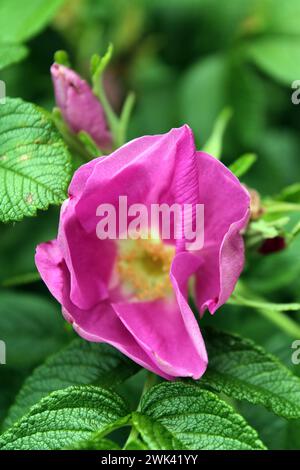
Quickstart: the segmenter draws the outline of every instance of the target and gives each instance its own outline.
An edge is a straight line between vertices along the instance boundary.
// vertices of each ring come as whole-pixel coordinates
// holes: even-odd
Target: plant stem
[[[15,276],[11,278],[5,279],[7,280],[2,281],[1,286],[4,287],[13,287],[15,286],[28,284],[39,281],[41,280],[40,276],[38,272],[31,272],[33,273],[28,273]]]
[[[154,386],[157,381],[157,376],[151,372],[147,372],[147,376],[144,384],[139,403],[136,411],[140,411],[142,398],[152,386]],[[137,439],[139,435],[139,431],[132,425],[132,428],[129,435],[124,447],[125,450],[129,444]]]
[[[248,307],[253,308],[259,313],[286,333],[293,338],[298,339],[300,338],[300,325],[284,313],[286,311],[295,311],[299,310],[300,305],[299,303],[279,304],[275,304],[269,303],[259,296],[256,295],[240,280],[231,298],[229,299],[228,304]]]
[[[62,118],[60,110],[58,108],[54,108],[53,112],[51,116],[58,130],[61,134],[69,148],[75,152],[85,161],[90,161],[92,155],[90,155],[83,143],[77,138],[77,136],[72,134],[69,128],[66,124]]]
[[[118,138],[119,123],[118,118],[114,112],[106,96],[102,83],[101,78],[96,75],[93,79],[93,93],[97,96],[101,103],[103,108],[111,131],[113,135],[114,143],[116,145]]]
[[[260,314],[280,328],[283,331],[290,336],[295,339],[300,339],[300,327],[295,321],[291,319],[284,313],[272,310],[264,309],[256,309]]]
[[[129,93],[125,101],[120,118],[119,122],[119,126],[117,138],[117,143],[116,143],[118,147],[123,145],[126,141],[126,135],[129,121],[130,117],[135,101],[135,97],[134,93]]]
[[[265,206],[266,212],[267,214],[285,212],[299,212],[300,210],[300,204],[283,202],[275,202],[277,203],[273,203],[267,204]]]

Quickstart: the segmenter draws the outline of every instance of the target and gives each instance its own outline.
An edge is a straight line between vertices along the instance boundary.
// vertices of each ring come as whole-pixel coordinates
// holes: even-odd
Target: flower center
[[[170,266],[175,253],[175,248],[169,245],[164,244],[161,240],[151,238],[147,239],[139,239],[135,240],[125,240],[120,242],[119,247],[119,254],[117,262],[117,269],[123,284],[137,300],[144,301],[150,301],[165,297],[171,294],[172,290],[172,286],[169,276]]]

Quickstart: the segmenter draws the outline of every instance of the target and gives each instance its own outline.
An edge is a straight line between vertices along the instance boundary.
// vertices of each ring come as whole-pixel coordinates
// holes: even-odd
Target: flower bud
[[[75,72],[71,69],[60,64],[54,63],[51,68],[51,73],[54,87],[56,102],[61,111],[65,121],[73,132],[76,133],[83,131],[87,132],[101,149],[110,149],[112,141],[110,133],[108,129],[105,114],[101,104],[93,93],[91,88],[88,83],[84,80]]]

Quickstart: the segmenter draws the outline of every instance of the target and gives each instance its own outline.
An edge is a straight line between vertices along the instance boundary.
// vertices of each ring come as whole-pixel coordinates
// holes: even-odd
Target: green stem
[[[240,280],[235,290],[228,302],[229,304],[253,308],[268,320],[274,324],[287,334],[293,338],[298,339],[300,338],[300,325],[284,313],[284,311],[298,311],[300,306],[299,303],[279,304],[271,304],[267,302],[262,298],[254,293]]]
[[[93,77],[93,92],[100,101],[105,113],[113,138],[114,148],[118,148],[123,145],[126,141],[126,135],[129,119],[134,105],[135,97],[133,93],[129,94],[126,99],[122,110],[120,118],[116,115],[109,102],[106,95],[102,82],[101,77],[101,73],[100,75],[96,73]]]
[[[72,134],[62,118],[60,110],[58,108],[54,108],[53,112],[52,117],[57,128],[61,134],[65,141],[67,145],[86,161],[90,161],[92,155],[89,154],[86,148],[82,142],[77,138],[77,136]]]
[[[267,214],[282,212],[299,212],[300,210],[300,204],[291,203],[279,202],[277,203],[273,203],[269,205],[267,203],[265,207]]]
[[[123,145],[126,141],[126,135],[129,121],[131,114],[135,101],[135,97],[134,93],[129,93],[125,101],[120,118],[119,122],[119,126],[117,138],[117,145],[118,147]]]
[[[296,322],[291,319],[284,313],[272,310],[264,309],[257,309],[257,312],[273,323],[277,326],[289,336],[295,339],[300,339],[300,326]]]
[[[31,272],[33,273],[28,273],[12,277],[2,281],[1,286],[4,287],[13,287],[15,286],[28,284],[39,281],[41,279],[39,273],[37,272]]]
[[[116,145],[118,138],[119,121],[110,104],[106,96],[102,83],[101,78],[96,75],[93,78],[93,93],[97,96],[101,103],[103,108],[111,131],[113,135],[114,143]]]
[[[147,376],[144,385],[141,395],[139,403],[136,411],[140,411],[142,398],[152,386],[154,386],[157,381],[157,376],[151,372],[147,372]],[[125,450],[129,444],[137,439],[139,435],[139,431],[132,425],[132,428],[129,435],[124,447]]]

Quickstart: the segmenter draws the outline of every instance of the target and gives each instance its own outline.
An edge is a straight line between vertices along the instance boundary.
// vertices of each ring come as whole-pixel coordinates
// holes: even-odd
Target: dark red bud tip
[[[278,236],[271,239],[266,239],[262,244],[258,251],[262,254],[266,255],[281,251],[286,248],[286,243],[284,238],[280,236]]]

